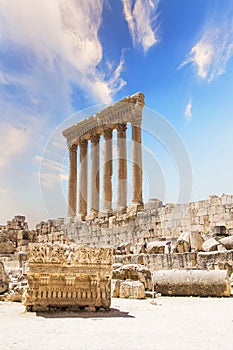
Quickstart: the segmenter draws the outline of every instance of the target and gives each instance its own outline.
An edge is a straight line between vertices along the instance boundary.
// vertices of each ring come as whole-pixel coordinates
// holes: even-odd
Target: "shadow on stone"
[[[117,309],[113,308],[112,308],[108,311],[101,311],[91,312],[83,310],[77,311],[78,312],[72,311],[67,311],[55,310],[47,312],[36,312],[36,315],[41,317],[48,318],[90,318],[94,319],[109,318],[136,318],[127,312],[121,311]]]

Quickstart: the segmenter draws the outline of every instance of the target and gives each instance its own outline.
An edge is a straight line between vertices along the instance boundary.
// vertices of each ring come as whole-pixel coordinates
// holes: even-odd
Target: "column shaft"
[[[100,137],[98,134],[94,133],[91,137],[91,215],[95,217],[98,214],[99,210],[99,185],[100,181],[99,176],[99,141]]]
[[[88,162],[87,157],[88,141],[86,140],[81,140],[80,145],[80,160],[79,181],[79,214],[81,219],[85,218],[87,214],[87,192],[88,172]]]
[[[132,123],[132,204],[136,204],[137,205],[142,206],[143,201],[142,200],[142,159],[141,138],[141,123],[136,124]]]
[[[76,214],[77,191],[77,145],[72,145],[69,150],[69,169],[68,188],[68,216],[75,216]]]
[[[119,211],[123,211],[126,209],[127,205],[127,164],[126,143],[126,133],[127,125],[125,124],[118,124],[117,127],[117,154],[118,152],[117,159],[118,164],[117,167],[117,178],[118,176],[117,183],[117,208]]]
[[[108,128],[104,130],[104,159],[103,180],[103,212],[109,214],[112,212],[112,129]]]

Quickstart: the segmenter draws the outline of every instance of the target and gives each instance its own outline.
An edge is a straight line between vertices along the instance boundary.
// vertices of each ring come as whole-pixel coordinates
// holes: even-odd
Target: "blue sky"
[[[212,194],[232,193],[233,164],[232,160],[233,102],[233,0],[223,0],[79,0],[26,0],[14,1],[0,0],[0,135],[1,139],[0,160],[0,223],[4,222],[17,214],[24,214],[32,226],[39,221],[66,215],[67,157],[65,140],[61,135],[61,130],[108,104],[139,91],[144,92],[146,105],[143,142],[145,149],[144,198],[158,197],[167,202],[176,202],[180,199],[177,193],[187,186],[186,196],[181,199],[196,200],[207,198]],[[148,126],[153,136],[148,136]],[[192,170],[192,177],[185,169]],[[130,126],[127,132],[130,139]]]

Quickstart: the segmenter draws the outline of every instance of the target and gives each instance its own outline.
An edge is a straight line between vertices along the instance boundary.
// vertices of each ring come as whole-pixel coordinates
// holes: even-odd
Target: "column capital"
[[[80,147],[84,147],[88,144],[88,140],[86,139],[80,139],[79,143]]]
[[[96,143],[98,143],[100,139],[100,134],[97,134],[95,131],[90,134],[90,138],[91,142]]]
[[[113,130],[112,129],[108,127],[104,127],[103,132],[103,133],[105,140],[108,140],[112,138],[112,134]]]
[[[79,147],[75,144],[74,144],[70,146],[69,149],[70,152],[76,152],[77,151],[77,147]]]
[[[136,126],[140,127],[141,126],[142,118],[141,116],[137,116],[136,118],[132,119],[131,124],[133,125],[131,126]]]
[[[116,129],[119,131],[126,131],[127,127],[127,124],[125,123],[117,123],[116,125]]]

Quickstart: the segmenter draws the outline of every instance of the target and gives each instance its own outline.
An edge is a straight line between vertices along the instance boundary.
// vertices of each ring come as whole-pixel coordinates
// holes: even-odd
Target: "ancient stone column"
[[[143,204],[142,195],[142,158],[141,137],[141,120],[134,120],[136,121],[132,121],[132,204],[137,206],[137,210],[138,209],[142,208]]]
[[[104,159],[103,180],[103,212],[106,214],[111,214],[112,212],[112,129],[108,128],[104,128]]]
[[[69,149],[69,169],[68,188],[68,216],[74,216],[76,215],[76,211],[77,191],[77,145],[72,145]]]
[[[127,204],[127,167],[126,140],[126,133],[127,125],[124,123],[120,124],[117,124],[117,163],[118,161],[117,170],[117,210],[123,212],[126,210]]]
[[[91,213],[90,213],[93,218],[97,216],[99,211],[99,185],[100,181],[99,176],[99,146],[100,134],[99,136],[96,132],[92,133],[90,138],[91,140],[91,204],[90,202],[91,208]]]
[[[86,140],[81,140],[80,143],[80,160],[79,181],[79,213],[80,219],[84,219],[87,214],[87,190],[88,174],[87,169],[88,171],[88,162],[87,157],[88,141]]]

